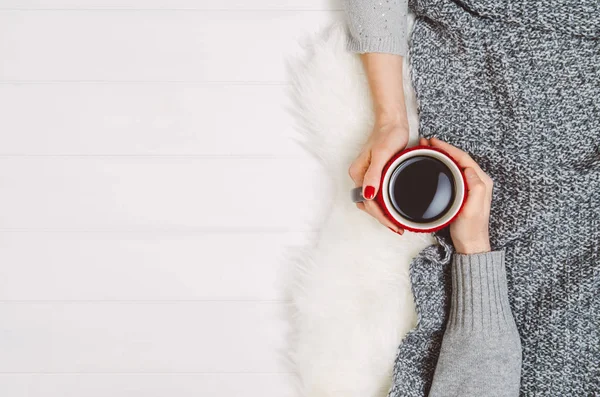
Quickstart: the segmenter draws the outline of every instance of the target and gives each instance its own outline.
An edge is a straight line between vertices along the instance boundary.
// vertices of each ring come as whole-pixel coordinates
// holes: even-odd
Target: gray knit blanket
[[[493,249],[505,249],[510,301],[521,337],[523,352],[521,396],[600,396],[600,0],[413,0],[410,6],[417,18],[411,41],[412,77],[420,105],[420,133],[427,137],[436,136],[468,151],[495,182],[490,228]],[[411,265],[411,275],[419,319],[418,327],[407,335],[398,351],[390,397],[427,396],[435,367],[448,309],[451,284],[448,271],[452,251],[447,234],[439,233],[440,245],[426,249]]]

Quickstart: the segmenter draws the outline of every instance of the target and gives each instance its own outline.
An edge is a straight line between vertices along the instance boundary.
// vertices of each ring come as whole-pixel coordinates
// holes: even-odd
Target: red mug
[[[453,158],[443,151],[437,148],[426,146],[416,146],[399,152],[390,159],[383,170],[378,192],[374,199],[389,219],[400,228],[416,232],[431,232],[439,230],[449,225],[458,215],[465,203],[467,196],[467,188],[466,179],[461,168]],[[362,187],[356,187],[351,193],[353,202],[360,202],[365,201],[362,192]]]

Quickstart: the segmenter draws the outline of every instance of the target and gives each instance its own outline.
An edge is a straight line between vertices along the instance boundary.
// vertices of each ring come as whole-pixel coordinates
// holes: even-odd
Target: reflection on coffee
[[[394,171],[390,179],[389,188],[390,201],[395,209],[404,217],[412,222],[427,223],[440,219],[451,207],[456,195],[454,180],[450,169],[440,160],[426,156],[417,156],[408,159],[400,164]]]

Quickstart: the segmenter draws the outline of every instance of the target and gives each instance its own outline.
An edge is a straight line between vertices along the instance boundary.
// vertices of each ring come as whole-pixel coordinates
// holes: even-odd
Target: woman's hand
[[[478,164],[465,152],[451,145],[436,138],[428,140],[421,138],[420,145],[432,146],[443,150],[456,160],[465,173],[468,189],[468,197],[463,209],[450,226],[451,237],[457,253],[464,254],[470,254],[487,252],[491,250],[489,239],[489,220],[492,197],[493,183],[492,179],[482,171]]]
[[[385,215],[377,203],[373,200],[379,189],[382,172],[384,167],[393,155],[405,148],[408,142],[409,132],[407,123],[398,121],[388,122],[377,122],[369,138],[362,151],[349,168],[349,174],[356,186],[363,186],[363,196],[367,199],[365,202],[356,204],[358,208],[365,211],[374,217],[381,223],[389,228],[396,233],[403,234],[404,230],[400,228],[389,220]]]
[[[380,53],[366,53],[360,55],[370,88],[376,122],[368,141],[360,154],[350,167],[349,173],[356,186],[362,186],[365,202],[356,204],[358,208],[367,212],[396,233],[402,234],[404,231],[386,218],[377,203],[373,200],[379,189],[380,180],[383,168],[389,159],[395,154],[406,147],[408,141],[409,133],[404,97],[403,80],[403,58],[399,55]]]

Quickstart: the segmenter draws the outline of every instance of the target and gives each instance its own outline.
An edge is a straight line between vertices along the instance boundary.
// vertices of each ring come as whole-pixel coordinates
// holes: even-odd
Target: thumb
[[[470,206],[475,205],[482,202],[485,198],[486,188],[485,184],[473,168],[465,168],[464,172],[466,180],[467,185],[468,195],[466,206]]]
[[[368,200],[373,199],[379,190],[382,171],[387,161],[385,157],[380,154],[378,155],[373,154],[370,164],[365,174],[363,184],[363,196]]]

